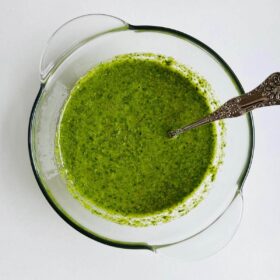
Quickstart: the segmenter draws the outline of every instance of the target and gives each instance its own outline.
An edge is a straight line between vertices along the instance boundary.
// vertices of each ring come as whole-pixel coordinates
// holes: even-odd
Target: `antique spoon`
[[[237,117],[242,115],[253,110],[254,109],[266,106],[280,105],[280,71],[272,74],[261,84],[257,88],[245,94],[231,99],[225,103],[219,108],[215,111],[209,115],[193,123],[177,129],[168,132],[169,137],[174,137],[185,132],[189,130],[212,122],[223,119]]]

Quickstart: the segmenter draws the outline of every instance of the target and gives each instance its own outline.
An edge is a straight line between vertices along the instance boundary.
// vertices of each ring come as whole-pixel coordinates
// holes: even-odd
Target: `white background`
[[[103,245],[87,238],[68,226],[50,207],[37,186],[30,167],[27,149],[27,130],[29,113],[39,87],[38,65],[41,52],[48,38],[56,28],[69,19],[87,13],[105,13],[114,15],[134,24],[164,25],[188,33],[208,44],[224,58],[235,72],[246,90],[252,89],[272,72],[280,70],[280,0],[229,0],[194,0],[143,0],[139,1],[89,0],[72,1],[68,0],[0,0],[0,248],[0,279],[68,279],[154,279],[192,279],[206,280],[216,279],[269,280],[280,279],[280,106],[261,109],[254,112],[256,132],[256,148],[252,167],[244,188],[245,208],[242,222],[238,232],[228,246],[212,257],[201,261],[189,263],[164,258],[147,251],[122,250]]]

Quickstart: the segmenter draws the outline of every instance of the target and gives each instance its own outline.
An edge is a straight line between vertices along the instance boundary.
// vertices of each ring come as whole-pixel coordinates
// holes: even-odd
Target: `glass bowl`
[[[55,157],[55,137],[56,129],[62,107],[76,81],[94,66],[117,55],[131,53],[154,53],[172,57],[177,61],[191,68],[202,76],[211,84],[214,96],[221,104],[233,97],[244,93],[242,86],[233,72],[221,57],[210,48],[196,39],[184,33],[168,28],[153,26],[135,26],[113,16],[96,14],[82,16],[69,21],[59,28],[50,38],[42,55],[40,67],[41,86],[32,109],[29,126],[29,150],[32,167],[37,181],[45,197],[57,213],[69,224],[83,234],[95,240],[105,244],[123,248],[140,249],[145,249],[162,252],[170,256],[181,257],[188,259],[198,259],[213,254],[223,247],[233,236],[241,220],[243,202],[242,195],[242,188],[252,160],[254,137],[253,123],[251,114],[225,121],[226,132],[223,162],[206,198],[187,214],[182,217],[167,223],[154,226],[142,227],[133,227],[115,223],[93,214],[82,206],[68,191],[66,185],[57,168]]]

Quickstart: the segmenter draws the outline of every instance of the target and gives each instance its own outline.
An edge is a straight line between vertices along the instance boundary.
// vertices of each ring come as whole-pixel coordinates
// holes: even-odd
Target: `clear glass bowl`
[[[57,30],[49,40],[42,56],[40,65],[41,87],[31,112],[29,128],[29,149],[32,167],[38,183],[44,195],[56,212],[68,223],[80,232],[93,239],[106,244],[118,247],[136,249],[146,249],[162,252],[171,256],[182,257],[186,259],[198,259],[212,254],[222,248],[233,236],[241,220],[243,202],[241,190],[252,160],[254,137],[253,123],[251,114],[225,121],[226,130],[225,139],[224,160],[208,195],[200,204],[185,216],[164,224],[140,228],[117,224],[90,213],[69,193],[66,186],[57,169],[54,151],[56,127],[59,119],[61,109],[75,82],[89,70],[99,63],[121,54],[146,52],[170,56],[180,63],[184,64],[200,74],[211,84],[215,97],[222,103],[233,97],[244,93],[241,85],[234,73],[220,56],[207,46],[193,37],[178,31],[167,28],[154,26],[137,26],[131,25],[118,18],[106,15],[86,15],[74,19],[66,23]]]

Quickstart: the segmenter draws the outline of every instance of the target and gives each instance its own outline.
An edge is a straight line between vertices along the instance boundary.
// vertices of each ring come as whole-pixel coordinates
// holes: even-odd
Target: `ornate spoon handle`
[[[231,99],[225,103],[219,108],[215,111],[209,115],[191,124],[175,130],[167,132],[169,136],[173,137],[178,135],[193,128],[218,120],[240,116],[257,108],[263,107],[265,106],[280,105],[280,71],[272,74],[261,84],[256,88],[249,92],[241,96],[236,97]]]

